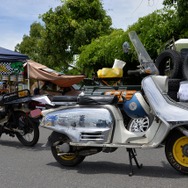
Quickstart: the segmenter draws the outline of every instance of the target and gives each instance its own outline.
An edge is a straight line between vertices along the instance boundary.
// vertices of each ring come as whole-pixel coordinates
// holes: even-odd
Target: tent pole
[[[30,91],[30,79],[29,76],[30,78],[29,71],[29,62],[27,60],[27,74],[28,84],[28,88]]]

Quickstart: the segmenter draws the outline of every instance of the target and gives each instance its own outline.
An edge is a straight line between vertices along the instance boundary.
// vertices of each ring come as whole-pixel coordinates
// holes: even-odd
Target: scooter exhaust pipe
[[[63,144],[58,146],[59,151],[64,153],[68,153],[70,150],[70,145],[67,143],[63,143]]]

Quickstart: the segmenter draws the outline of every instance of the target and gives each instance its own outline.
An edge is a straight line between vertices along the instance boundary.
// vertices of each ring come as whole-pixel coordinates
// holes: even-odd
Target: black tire
[[[168,82],[168,92],[169,98],[170,96],[173,100],[178,101],[180,100],[177,98],[177,94],[180,86],[180,82],[183,80],[180,79],[169,79]]]
[[[38,125],[31,121],[26,113],[19,111],[20,112],[15,112],[15,116],[18,122],[18,129],[24,133],[16,133],[16,135],[19,141],[25,146],[33,146],[38,142],[39,138],[39,129]]]
[[[180,81],[181,83],[182,79],[168,79],[168,91],[177,91],[178,92],[180,85]]]
[[[182,78],[182,62],[180,53],[179,53],[176,51],[169,49],[167,50],[166,50],[159,55],[156,60],[156,67],[158,68],[160,76],[161,75],[166,75],[170,78]]]
[[[177,96],[177,92],[173,91],[169,91],[168,94],[168,96],[172,99],[177,102],[179,102],[179,100]]]
[[[182,134],[180,131],[176,130],[171,132],[166,141],[165,147],[165,151],[166,157],[169,162],[171,166],[179,172],[186,174],[188,174],[188,137]]]
[[[185,58],[185,59],[182,66],[183,68],[182,70],[183,74],[183,78],[186,80],[188,80],[188,54]]]
[[[65,153],[61,155],[61,150],[60,152],[59,147],[64,143],[65,143],[69,144],[70,140],[68,137],[62,134],[55,132],[53,132],[50,137],[50,143],[52,144],[51,147],[51,151],[53,155],[57,162],[64,166],[67,166],[72,167],[77,165],[81,163],[85,158],[85,156],[82,156],[78,154],[78,152],[77,147],[71,147],[70,145],[70,149],[69,153],[65,154]]]

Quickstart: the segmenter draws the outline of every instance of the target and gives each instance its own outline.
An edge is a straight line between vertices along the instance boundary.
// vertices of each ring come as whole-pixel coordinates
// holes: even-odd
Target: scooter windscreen
[[[145,48],[138,37],[135,31],[131,31],[130,33],[129,31],[129,37],[137,53],[138,59],[140,63],[140,65],[144,70],[144,71],[146,74],[157,75],[159,74],[159,72],[153,61],[149,55]]]
[[[143,118],[147,116],[148,116],[149,112],[149,107],[145,100],[140,92],[138,92],[134,93],[134,94],[130,100],[126,100],[123,104],[123,108],[127,115],[131,118]]]

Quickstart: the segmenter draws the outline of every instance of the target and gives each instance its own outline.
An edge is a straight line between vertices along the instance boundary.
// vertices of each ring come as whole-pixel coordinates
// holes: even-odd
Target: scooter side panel
[[[73,141],[71,142],[79,143],[77,142],[84,143],[88,142],[95,143],[109,143],[114,124],[114,119],[111,113],[107,108],[100,106],[90,107],[82,105],[83,106],[71,107],[67,107],[66,109],[58,110],[53,111],[46,114],[42,120],[41,125],[41,126],[55,131],[66,135]]]
[[[156,115],[157,116],[165,123],[168,124],[176,124],[176,126],[178,122],[179,126],[181,124],[187,124],[188,122],[188,107],[186,108],[182,106],[175,102],[171,102],[168,98],[164,97],[167,95],[163,89],[161,88],[164,88],[167,80],[166,80],[164,76],[148,76],[142,80],[142,86],[149,103],[150,104],[152,109]],[[160,81],[160,77],[161,78],[163,82],[158,82]]]

